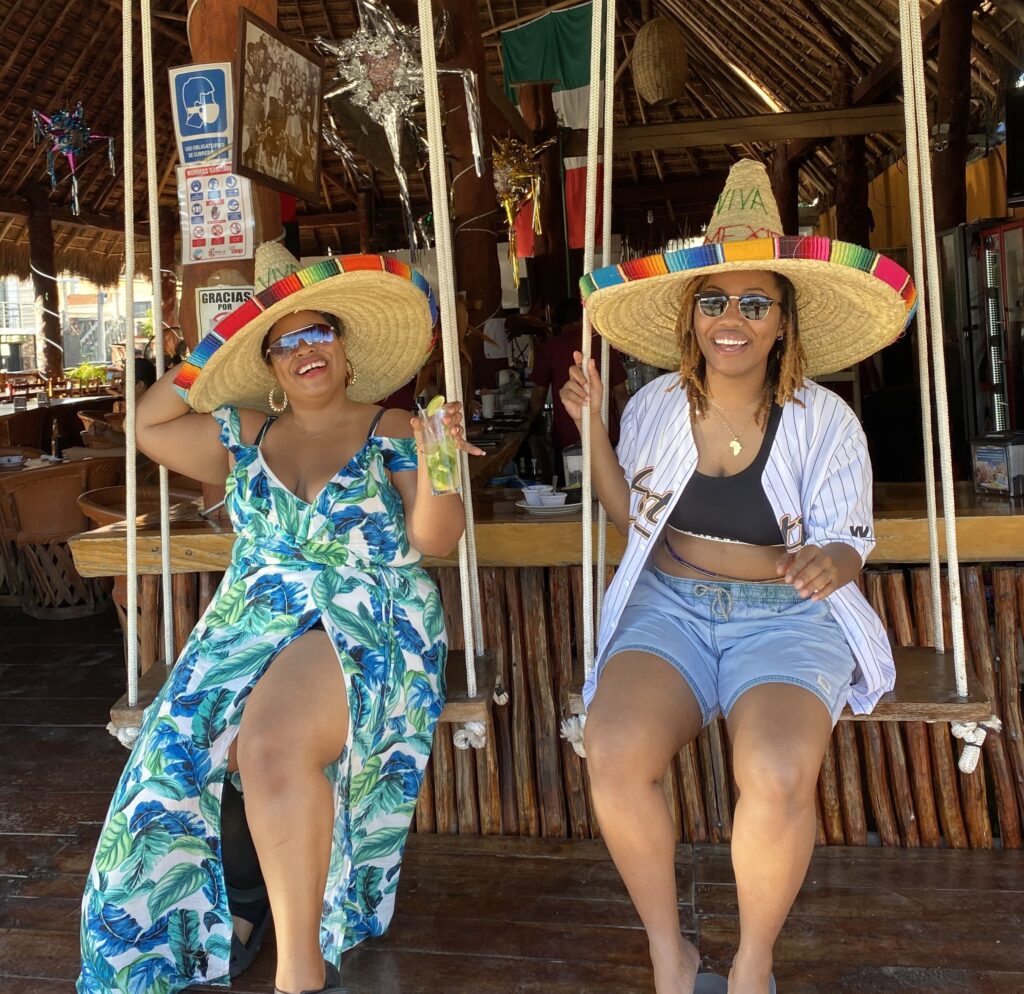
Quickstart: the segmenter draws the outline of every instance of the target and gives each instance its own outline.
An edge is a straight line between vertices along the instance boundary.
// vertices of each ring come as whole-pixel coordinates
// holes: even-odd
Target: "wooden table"
[[[28,445],[48,451],[50,444],[50,427],[52,419],[56,418],[60,435],[65,440],[79,437],[82,426],[77,416],[78,411],[87,409],[110,410],[116,398],[108,394],[81,397],[53,398],[49,404],[41,406],[32,400],[24,411],[16,411],[11,403],[0,404],[0,444]]]
[[[110,394],[105,393],[101,394],[56,398],[51,398],[49,404],[40,405],[42,410],[51,409],[56,410],[68,407],[79,407],[100,406],[104,402],[112,402],[118,398]],[[14,409],[12,402],[2,402],[0,406],[0,419],[23,412]],[[40,409],[38,402],[34,399],[30,399],[25,410],[32,411]]]

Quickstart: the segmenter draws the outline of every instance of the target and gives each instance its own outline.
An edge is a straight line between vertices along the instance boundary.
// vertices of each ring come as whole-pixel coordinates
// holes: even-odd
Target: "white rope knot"
[[[584,731],[586,716],[573,716],[562,720],[560,728],[561,737],[567,741],[579,757],[585,759],[586,755],[584,743]]]
[[[465,750],[470,748],[481,749],[485,747],[487,742],[487,726],[482,722],[471,721],[466,723],[453,733],[453,741],[455,746],[460,749]]]
[[[106,730],[117,739],[120,744],[126,748],[131,749],[139,735],[140,729],[132,726],[126,727],[116,727],[112,721],[106,725]]]
[[[1002,730],[1002,721],[994,715],[984,722],[951,722],[951,730],[953,735],[964,743],[964,747],[958,762],[958,768],[965,774],[973,773],[977,766],[980,759],[982,747],[989,730],[997,733]]]

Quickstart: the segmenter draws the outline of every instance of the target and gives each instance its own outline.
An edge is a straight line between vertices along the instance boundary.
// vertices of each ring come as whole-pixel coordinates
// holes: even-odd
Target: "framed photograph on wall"
[[[324,64],[318,55],[242,7],[239,12],[239,40],[236,70],[237,98],[232,162],[234,172],[315,204],[320,204],[319,178]]]

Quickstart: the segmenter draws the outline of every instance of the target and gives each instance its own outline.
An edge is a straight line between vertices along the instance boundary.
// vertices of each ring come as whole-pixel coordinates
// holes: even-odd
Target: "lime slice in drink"
[[[435,414],[445,405],[445,397],[442,395],[437,395],[431,399],[426,408],[425,412],[429,417]]]

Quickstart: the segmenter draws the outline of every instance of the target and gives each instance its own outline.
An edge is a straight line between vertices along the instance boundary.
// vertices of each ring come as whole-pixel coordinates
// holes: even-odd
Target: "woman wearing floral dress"
[[[465,528],[459,496],[433,497],[420,450],[419,422],[371,404],[411,377],[428,353],[435,307],[421,275],[382,256],[340,257],[303,270],[277,245],[258,251],[257,274],[267,288],[220,323],[172,380],[164,377],[138,406],[139,447],[171,469],[210,483],[227,481],[227,509],[237,534],[230,567],[145,719],[107,814],[83,900],[81,993],[171,994],[191,985],[228,982],[233,933],[226,867],[233,859],[229,812],[230,780],[240,778],[245,814],[273,913],[278,957],[276,987],[286,993],[338,990],[341,952],[365,938],[383,933],[393,913],[401,856],[443,700],[447,644],[438,589],[418,564],[421,554],[446,554]],[[448,429],[462,448],[461,409],[448,405]],[[249,952],[263,931],[234,947]]]

